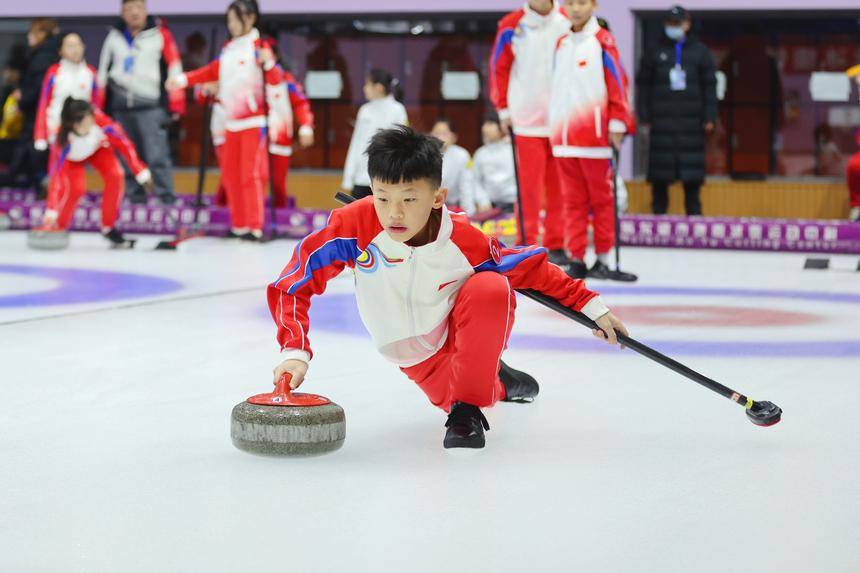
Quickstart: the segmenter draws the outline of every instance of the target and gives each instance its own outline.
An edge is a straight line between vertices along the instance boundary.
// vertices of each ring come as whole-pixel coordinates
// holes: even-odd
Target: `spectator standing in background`
[[[108,34],[102,47],[98,72],[99,87],[107,90],[107,106],[111,114],[123,127],[152,172],[154,192],[164,204],[172,204],[175,200],[168,133],[169,122],[184,113],[186,104],[185,95],[181,89],[165,93],[162,87],[166,79],[179,77],[183,70],[178,49],[172,35],[161,20],[148,15],[145,0],[122,0],[122,18]],[[146,202],[146,193],[135,180],[132,172],[126,168],[126,184],[132,202]]]
[[[499,22],[497,35],[489,63],[491,101],[495,106],[504,125],[515,134],[524,227],[525,244],[537,244],[540,231],[540,210],[545,201],[542,245],[549,250],[549,260],[555,264],[566,265],[568,260],[564,250],[564,231],[561,184],[549,141],[550,131],[548,119],[553,57],[558,39],[570,29],[570,21],[552,0],[529,0],[523,7],[508,14]]]
[[[652,186],[653,200],[652,206],[654,214],[666,214],[668,206],[668,187],[671,182],[679,180],[684,184],[685,206],[687,215],[701,215],[700,189],[705,179],[705,139],[714,129],[717,112],[716,79],[713,59],[707,48],[690,34],[691,20],[689,13],[680,6],[673,6],[667,14],[660,43],[644,53],[637,79],[638,117],[643,130],[650,131],[649,148],[648,179]]]
[[[30,186],[39,190],[40,194],[45,192],[42,183],[47,171],[47,153],[34,148],[34,129],[42,86],[45,73],[58,59],[57,25],[53,20],[45,18],[34,19],[27,34],[27,42],[30,49],[26,66],[22,74],[20,86],[12,95],[18,102],[18,108],[23,115],[23,124],[20,138],[10,163],[9,178],[13,180],[20,174],[26,174]]]
[[[368,101],[359,108],[348,150],[343,172],[342,189],[358,199],[371,195],[370,179],[367,170],[368,163],[365,151],[371,139],[378,130],[390,128],[396,125],[409,125],[406,109],[396,96],[399,92],[399,82],[387,71],[376,68],[368,72],[363,88],[364,96]]]
[[[85,46],[79,34],[71,32],[64,35],[59,44],[60,63],[50,66],[44,77],[34,130],[34,147],[39,151],[49,150],[49,172],[53,174],[60,153],[56,141],[61,122],[61,112],[68,98],[89,102],[99,109],[103,107],[103,93],[98,89],[96,79],[96,70],[84,60]]]
[[[11,55],[3,70],[3,88],[0,92],[0,162],[5,168],[9,164],[21,133],[23,122],[23,117],[19,109],[17,97],[21,76],[21,66]],[[6,178],[5,171],[0,177]]]

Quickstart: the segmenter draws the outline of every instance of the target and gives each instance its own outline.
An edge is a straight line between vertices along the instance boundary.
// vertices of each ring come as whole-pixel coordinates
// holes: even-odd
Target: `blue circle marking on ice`
[[[686,340],[641,340],[653,348],[670,355],[729,357],[814,357],[855,358],[860,356],[860,339],[770,341],[760,340],[732,341]],[[804,300],[814,302],[850,304],[860,304],[860,294],[767,289],[643,286],[608,286],[600,286],[601,294],[620,296],[677,296],[738,297],[760,299]],[[310,308],[312,328],[348,335],[367,335],[359,316],[353,294],[327,294],[316,298]],[[573,352],[618,351],[589,336],[580,337],[521,333],[516,333],[516,325],[510,340],[510,346],[525,349]]]
[[[56,284],[53,288],[30,292],[0,296],[0,308],[9,308],[63,305],[120,300],[156,296],[176,291],[182,288],[182,283],[169,279],[145,274],[84,269],[23,265],[12,265],[0,264],[0,275],[22,275],[27,277],[53,280]]]

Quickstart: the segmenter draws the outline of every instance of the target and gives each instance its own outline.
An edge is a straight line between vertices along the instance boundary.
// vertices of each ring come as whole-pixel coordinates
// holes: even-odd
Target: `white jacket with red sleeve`
[[[223,107],[226,115],[226,130],[235,132],[251,128],[260,128],[266,125],[263,97],[263,75],[268,85],[275,86],[283,80],[283,72],[278,65],[272,65],[262,72],[258,63],[258,53],[265,43],[260,37],[256,27],[247,34],[232,39],[225,44],[218,58],[202,68],[176,76],[181,87],[217,81],[219,86],[217,99]]]
[[[53,143],[59,130],[61,111],[66,99],[70,97],[76,99],[92,102],[94,106],[101,109],[104,105],[104,90],[100,89],[97,83],[97,72],[94,67],[88,65],[84,62],[76,64],[67,60],[63,60],[51,66],[47,71],[44,78],[34,126],[34,145],[36,149],[43,150],[47,149],[49,143]]]
[[[559,39],[554,62],[550,109],[551,141],[553,155],[557,157],[610,158],[612,154],[608,136],[609,132],[628,133],[633,131],[634,124],[626,92],[624,73],[620,65],[616,45],[613,36],[598,24],[596,18],[592,17],[579,33],[571,31]]]
[[[182,74],[182,66],[180,54],[172,34],[161,19],[148,16],[143,30],[132,37],[124,23],[120,20],[109,32],[102,47],[98,72],[98,84],[103,91],[110,85],[111,91],[112,109],[136,108],[160,105],[164,81]],[[167,94],[167,106],[170,113],[184,114],[186,105],[185,95],[182,90],[173,90]],[[164,67],[167,78],[162,74]]]
[[[299,126],[299,133],[313,134],[314,126],[314,118],[309,101],[301,85],[290,73],[285,71],[282,84],[267,87],[267,95],[269,108],[270,152],[277,155],[286,156],[291,156],[295,121]]]
[[[377,220],[372,197],[367,197],[332,212],[326,227],[304,238],[295,249],[293,256],[277,280],[269,285],[267,293],[269,308],[277,326],[277,337],[284,359],[310,360],[312,354],[308,338],[309,323],[308,314],[312,296],[322,294],[328,281],[348,266],[354,271],[356,296],[360,315],[377,348],[384,357],[402,367],[418,364],[433,355],[444,345],[448,332],[448,320],[459,290],[468,278],[478,272],[496,272],[507,276],[512,288],[531,288],[542,292],[594,319],[609,311],[597,294],[587,289],[583,281],[571,279],[558,267],[548,262],[546,249],[538,247],[503,248],[495,238],[489,238],[471,224],[465,214],[452,214],[443,206],[439,231],[435,241],[417,248],[392,240]]]
[[[570,21],[558,7],[545,16],[531,9],[526,2],[524,7],[508,14],[499,22],[498,30],[489,63],[490,87],[490,97],[502,120],[511,118],[514,131],[517,135],[532,137],[549,137],[548,111],[549,105],[549,94],[552,78],[552,60],[558,38],[570,29]]]
[[[120,155],[134,174],[138,183],[143,184],[151,179],[151,174],[147,166],[139,157],[134,146],[125,133],[122,127],[98,109],[94,109],[94,116],[95,124],[87,135],[81,136],[74,133],[69,134],[68,142],[60,151],[59,159],[54,169],[59,170],[65,161],[78,162],[85,162],[101,148],[109,148]]]

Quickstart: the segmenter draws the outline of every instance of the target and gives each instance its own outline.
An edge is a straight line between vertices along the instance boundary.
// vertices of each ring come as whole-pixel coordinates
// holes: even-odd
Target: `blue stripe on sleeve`
[[[618,84],[620,91],[624,94],[624,86],[615,63],[611,56],[604,50],[602,53],[604,67],[608,68]]]
[[[529,250],[513,253],[503,256],[500,262],[497,263],[491,259],[473,268],[476,272],[483,272],[487,271],[501,273],[509,272],[523,261],[533,256],[548,252],[546,248],[540,247]]]
[[[506,46],[512,43],[512,39],[514,35],[514,28],[505,28],[501,33],[498,43],[492,57],[492,68],[495,69],[497,60]]]
[[[293,294],[302,286],[311,280],[314,272],[331,265],[336,262],[343,262],[348,264],[355,261],[361,251],[357,245],[357,239],[353,238],[348,239],[337,238],[329,241],[309,255],[304,265],[305,269],[304,276],[287,290],[287,294]],[[295,269],[282,276],[272,284],[276,287],[283,280],[295,274],[300,268],[303,261],[300,260]]]

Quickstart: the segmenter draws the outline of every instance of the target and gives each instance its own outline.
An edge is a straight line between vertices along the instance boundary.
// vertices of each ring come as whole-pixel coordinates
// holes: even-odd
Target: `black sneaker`
[[[122,233],[115,228],[112,228],[108,231],[101,234],[110,242],[112,248],[133,248],[137,240],[127,239],[122,235]]]
[[[570,277],[574,279],[584,279],[588,273],[588,269],[585,263],[582,261],[571,260],[565,270],[566,274]]]
[[[240,240],[250,242],[255,242],[259,243],[262,242],[262,237],[257,235],[252,232],[248,232],[240,236]]]
[[[244,234],[237,233],[230,229],[224,236],[223,234],[223,238],[228,239],[237,239],[241,238]]]
[[[499,377],[505,389],[505,397],[503,401],[508,402],[529,403],[533,402],[534,398],[539,392],[539,386],[536,380],[528,374],[514,369],[509,366],[502,361],[500,361]]]
[[[451,409],[446,425],[447,429],[443,444],[444,448],[483,448],[485,444],[484,430],[490,430],[488,422],[479,408],[473,405],[460,402],[455,402]]]
[[[604,263],[599,260],[597,260],[594,264],[591,269],[588,270],[587,276],[591,278],[600,279],[606,280],[610,278],[611,272],[610,268]]]
[[[549,262],[565,269],[571,262],[567,256],[566,252],[562,249],[556,249],[554,250],[550,250],[548,254],[548,258]]]

